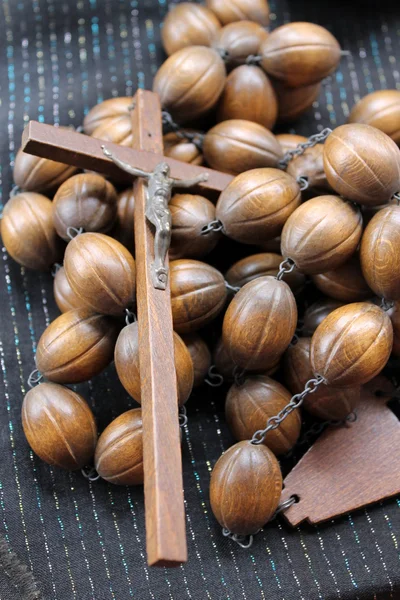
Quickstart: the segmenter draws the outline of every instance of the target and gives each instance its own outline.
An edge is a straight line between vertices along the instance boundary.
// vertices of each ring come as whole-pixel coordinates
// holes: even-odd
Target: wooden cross
[[[144,479],[147,555],[149,565],[162,566],[176,566],[187,560],[180,437],[178,418],[177,385],[174,358],[173,330],[169,281],[166,290],[155,289],[152,283],[151,270],[154,254],[154,234],[145,216],[146,200],[146,183],[139,177],[134,183],[135,208],[134,212],[135,234],[135,251],[137,270],[137,308],[138,312],[143,433]],[[163,144],[161,108],[158,96],[152,92],[139,90],[134,97],[132,114],[133,148],[127,148],[107,142],[107,147],[115,156],[137,168],[150,173],[163,161],[169,165],[172,177],[178,179],[190,179],[208,172],[209,178],[198,187],[221,193],[230,182],[233,176],[174,160],[163,156]],[[24,132],[22,142],[22,151],[84,169],[96,171],[111,177],[115,181],[132,181],[132,177],[120,170],[102,151],[103,141],[73,131],[30,121]]]

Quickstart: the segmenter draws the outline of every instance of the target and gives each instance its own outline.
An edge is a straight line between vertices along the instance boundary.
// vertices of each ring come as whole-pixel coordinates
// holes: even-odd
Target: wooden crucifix
[[[176,566],[187,560],[180,438],[178,419],[177,385],[174,358],[173,330],[169,281],[167,276],[162,286],[154,286],[154,231],[146,215],[148,192],[145,178],[139,177],[134,183],[135,207],[134,211],[135,233],[135,251],[137,271],[137,299],[143,431],[144,479],[147,555],[149,566]],[[199,187],[216,192],[222,192],[233,178],[229,175],[171,159],[163,156],[163,146],[161,108],[158,96],[152,92],[139,90],[134,97],[132,114],[133,148],[127,148],[93,138],[70,130],[33,122],[28,123],[23,135],[22,148],[24,152],[108,175],[115,181],[132,181],[132,176],[119,168],[115,162],[127,164],[135,170],[149,175],[163,164],[168,167],[168,176],[175,180],[202,180]],[[104,150],[113,157],[115,161],[107,157]],[[168,266],[168,256],[164,266]]]

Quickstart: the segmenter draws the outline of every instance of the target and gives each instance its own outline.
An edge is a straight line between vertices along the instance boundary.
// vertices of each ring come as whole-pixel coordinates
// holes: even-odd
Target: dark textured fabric
[[[30,452],[22,432],[20,414],[27,378],[33,367],[36,344],[46,325],[58,314],[52,295],[52,276],[26,271],[13,262],[3,248],[0,266],[0,354],[1,372],[0,425],[0,531],[13,551],[31,569],[47,600],[207,599],[252,599],[287,600],[400,598],[400,503],[394,499],[318,527],[303,526],[292,531],[282,519],[270,524],[256,539],[252,550],[243,550],[222,537],[208,504],[209,471],[223,450],[233,443],[223,418],[223,396],[205,389],[196,391],[188,406],[189,423],[183,446],[189,563],[175,570],[149,570],[146,564],[142,488],[123,489],[101,482],[90,484],[78,473],[70,474],[49,467]],[[168,8],[164,0],[1,0],[0,31],[1,60],[0,65],[1,104],[0,108],[1,184],[3,203],[7,200],[12,183],[12,166],[24,123],[31,119],[78,126],[88,108],[107,97],[133,94],[138,86],[150,88],[153,75],[163,59],[158,27]],[[324,127],[342,124],[355,100],[371,90],[399,87],[400,25],[398,2],[271,0],[273,27],[290,20],[310,20],[327,26],[352,55],[343,57],[339,71],[326,84],[311,113],[299,121],[292,130],[307,135]],[[101,429],[116,416],[134,404],[120,386],[113,365],[93,381],[78,387],[93,407]],[[0,598],[6,600],[20,598],[4,575],[0,573]]]

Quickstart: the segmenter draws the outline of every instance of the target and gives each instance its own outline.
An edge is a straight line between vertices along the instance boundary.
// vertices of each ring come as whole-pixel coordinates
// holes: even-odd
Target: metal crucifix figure
[[[154,262],[152,266],[152,279],[155,289],[165,290],[168,279],[168,270],[166,266],[166,258],[171,242],[171,230],[172,218],[169,205],[174,187],[189,188],[208,180],[208,173],[201,174],[196,177],[185,180],[180,180],[170,177],[170,167],[166,162],[162,162],[157,165],[153,172],[149,173],[137,168],[118,158],[103,145],[102,148],[105,155],[124,171],[134,176],[145,178],[147,182],[146,217],[155,228],[154,249]]]

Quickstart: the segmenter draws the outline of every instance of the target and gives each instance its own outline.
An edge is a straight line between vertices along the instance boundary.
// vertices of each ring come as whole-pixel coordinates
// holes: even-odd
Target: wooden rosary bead
[[[226,421],[235,439],[239,441],[251,439],[254,432],[265,428],[269,418],[276,415],[290,402],[292,395],[288,390],[279,383],[268,377],[262,375],[246,378],[245,382],[239,386],[235,384],[231,387],[228,393],[225,406]],[[277,456],[284,454],[291,450],[299,438],[301,427],[301,419],[300,412],[297,408],[276,429],[268,432],[263,443]]]
[[[272,32],[262,44],[260,50],[262,57],[262,66],[267,73],[291,87],[307,86],[321,81],[335,70],[340,62],[341,50],[339,43],[328,30],[314,23],[298,22],[293,22],[279,27]]]
[[[357,302],[371,298],[373,294],[371,290],[368,286],[363,276],[358,255],[353,255],[350,260],[334,270],[312,276],[312,280],[315,286],[323,293],[327,296],[345,303]]]
[[[154,79],[153,90],[159,95],[163,108],[167,110],[181,123],[195,119],[207,113],[216,105],[225,85],[226,77],[226,70],[223,60],[216,50],[201,46],[190,46],[180,50],[168,58],[158,71]]]
[[[26,395],[22,405],[22,423],[24,432],[28,442],[34,453],[47,463],[68,470],[77,470],[89,464],[93,457],[97,441],[97,427],[92,411],[83,397],[66,387],[51,383],[43,383],[31,389]]]
[[[205,341],[197,334],[188,334],[182,338],[189,352],[192,359],[194,371],[194,378],[193,387],[197,387],[203,384],[211,365],[211,354]]]
[[[241,441],[233,446],[221,456],[215,465],[211,475],[210,488],[210,501],[213,514],[221,526],[233,533],[240,535],[247,535],[254,534],[272,518],[279,504],[282,490],[282,476],[279,464],[274,454],[264,445],[254,445],[247,441]]]
[[[56,318],[46,329],[42,335],[37,346],[36,363],[38,369],[43,376],[51,381],[58,383],[79,383],[90,379],[101,372],[112,360],[114,347],[119,331],[119,324],[112,319],[103,315],[93,314],[93,312],[84,308],[79,308],[65,313]]]
[[[139,360],[139,335],[137,321],[123,328],[119,335],[115,348],[114,357],[116,370],[119,378],[126,391],[139,403],[141,403],[141,386]],[[174,332],[174,339],[175,361],[178,392],[178,401],[181,406],[186,402],[192,392],[194,377],[194,371],[193,364],[190,353],[182,339]]]
[[[69,241],[68,229],[72,227],[77,229],[82,228],[86,231],[99,232],[105,233],[112,228],[117,215],[117,193],[113,185],[102,176],[92,173],[85,173],[73,176],[63,183],[58,190],[53,200],[53,219],[58,235],[65,240]]]
[[[389,316],[380,308],[369,302],[351,304],[338,308],[325,318],[312,337],[310,354],[313,373],[322,376],[327,384],[336,387],[343,387],[361,385],[366,383],[381,372],[389,359],[393,343],[393,329]]]
[[[324,145],[324,167],[329,184],[339,194],[358,203],[371,206],[387,203],[400,188],[400,151],[392,139],[378,129],[362,124],[352,124],[339,126],[327,138]]]
[[[362,218],[360,210],[352,204],[332,195],[315,197],[304,203],[288,218],[282,231],[281,242],[282,255],[293,260],[300,271],[306,274],[322,273],[326,271],[335,269],[347,261],[356,250],[362,235]]]
[[[274,135],[264,127],[254,122],[236,119],[221,122],[208,131],[204,138],[203,149],[204,158],[208,165],[214,169],[236,175],[248,170],[266,167],[276,167],[282,156],[281,148]]]
[[[44,192],[55,189],[76,172],[78,168],[47,159],[28,154],[19,149],[16,156],[13,173],[14,181],[17,186],[23,190],[35,192]]]
[[[97,472],[104,480],[117,485],[142,485],[144,480],[143,461],[143,431],[141,409],[137,408],[125,412],[111,422],[100,436],[96,447],[94,464]]]
[[[48,270],[62,257],[63,245],[57,234],[53,224],[52,211],[52,203],[46,196],[32,192],[23,192],[9,199],[4,207],[1,222],[1,234],[4,246],[11,257],[18,263],[26,268],[44,271]]]
[[[312,337],[315,331],[322,321],[332,312],[344,304],[340,302],[327,298],[316,302],[309,306],[305,312],[303,320],[304,322],[302,330],[302,334],[306,337]]]
[[[172,131],[163,137],[164,147],[164,155],[170,158],[191,164],[201,166],[204,162],[204,157],[198,146],[194,143],[182,138]]]
[[[394,356],[400,357],[400,303],[395,301],[393,308],[388,311],[389,316],[391,320],[393,329],[393,346],[392,351]]]
[[[103,234],[95,233],[84,233],[77,236],[68,244],[65,254],[64,265],[67,278],[70,285],[75,294],[79,297],[84,305],[96,312],[118,316],[122,316],[124,310],[134,303],[136,282],[135,277],[135,262],[133,258],[123,245],[112,238]]]
[[[269,23],[269,8],[267,0],[206,0],[206,6],[215,13],[221,23],[224,25],[234,22],[246,20],[253,21],[263,26],[267,26]]]
[[[213,352],[213,362],[216,368],[217,373],[223,376],[224,380],[227,382],[233,381],[235,377],[235,373],[237,369],[237,366],[230,357],[227,349],[223,342],[223,338],[221,336]],[[269,376],[274,374],[279,369],[281,356],[279,356],[274,363],[270,365],[267,369],[262,369],[258,372],[262,375]]]
[[[270,81],[266,74],[258,66],[243,65],[236,68],[228,75],[225,86],[218,105],[217,117],[218,121],[224,121],[232,119],[242,119],[260,124],[268,129],[272,129],[277,119],[278,109],[276,94]]]
[[[322,144],[318,144],[313,147],[309,148],[302,154],[291,160],[287,168],[287,173],[291,175],[294,179],[298,180],[299,177],[303,177],[307,179],[309,188],[319,189],[320,190],[331,191],[331,189],[326,178],[323,161],[323,155],[324,149]]]
[[[108,99],[93,107],[88,113],[84,119],[83,126],[85,133],[94,137],[107,140],[121,145],[128,146],[132,146],[132,128],[130,110],[132,103],[132,97],[118,97]],[[96,135],[93,134],[96,130]]]
[[[360,255],[362,271],[368,284],[375,294],[388,300],[400,300],[400,205],[391,205],[379,211],[371,220],[365,230],[362,238]]]
[[[238,287],[242,287],[247,283],[260,277],[269,276],[275,276],[278,274],[280,265],[284,260],[281,255],[273,253],[260,253],[251,255],[236,262],[225,274],[225,278],[231,286]],[[298,293],[305,287],[305,276],[295,269],[292,273],[285,275],[285,281],[289,286],[294,294]]]
[[[213,44],[216,49],[221,49],[227,53],[227,60],[229,65],[239,65],[245,63],[247,58],[251,55],[258,55],[259,49],[262,42],[267,38],[268,34],[264,28],[256,22],[243,20],[228,24],[221,29],[215,39]]]
[[[307,142],[307,138],[296,134],[289,134],[277,134],[276,138],[280,144],[284,153],[288,152],[287,151],[295,149],[299,144]]]
[[[175,194],[172,199],[169,205],[172,216],[172,237],[169,255],[171,260],[182,258],[201,258],[210,252],[216,245],[221,237],[221,233],[217,231],[211,231],[205,235],[201,234],[203,230],[210,222],[215,221],[215,207],[209,200],[202,196],[187,194]]]
[[[343,420],[354,410],[358,403],[360,398],[360,386],[343,388],[332,388],[322,383],[315,392],[305,397],[303,404],[304,409],[311,414],[323,420]],[[295,394],[301,393],[304,389],[307,382],[314,377],[313,371],[311,367],[310,354],[311,338],[300,338],[296,344],[289,347],[285,353],[283,361],[284,371],[284,381],[290,391]]]
[[[224,278],[218,270],[207,264],[196,260],[183,259],[170,262],[170,278],[172,311],[174,328],[178,333],[191,333],[203,327],[214,319],[224,307],[227,296]]]
[[[243,369],[251,371],[260,370],[266,370],[276,362],[286,349],[294,336],[297,324],[297,309],[295,300],[292,292],[287,284],[268,276],[257,279],[246,284],[234,297],[226,312],[223,324],[223,341],[233,362]]]
[[[309,85],[295,88],[287,87],[278,81],[274,81],[274,88],[278,103],[278,122],[291,122],[296,120],[310,109],[315,101],[319,98],[322,87],[320,83],[316,83]]]
[[[221,24],[213,12],[207,8],[201,5],[185,2],[176,5],[169,11],[164,21],[161,34],[162,42],[166,53],[170,55],[187,46],[211,46],[221,30]]]
[[[119,194],[117,200],[117,217],[115,227],[111,235],[114,237],[127,248],[132,255],[134,255],[135,248],[134,247],[134,206],[135,202],[134,193],[132,188],[128,188]]]
[[[82,307],[82,303],[79,297],[75,295],[69,284],[66,276],[64,267],[60,267],[57,271],[54,278],[53,290],[56,303],[61,312],[63,313]]]
[[[400,146],[400,90],[393,90],[379,90],[371,93],[362,98],[352,109],[348,118],[348,123],[361,123],[369,125],[382,131],[394,140],[393,141]]]
[[[269,238],[274,238],[280,234],[283,226],[288,218],[299,205],[301,201],[301,193],[298,183],[288,174],[278,169],[264,168],[245,172],[235,178],[221,194],[216,207],[216,218],[222,222],[224,233],[229,237],[239,242],[249,244],[257,244],[265,242]]]

